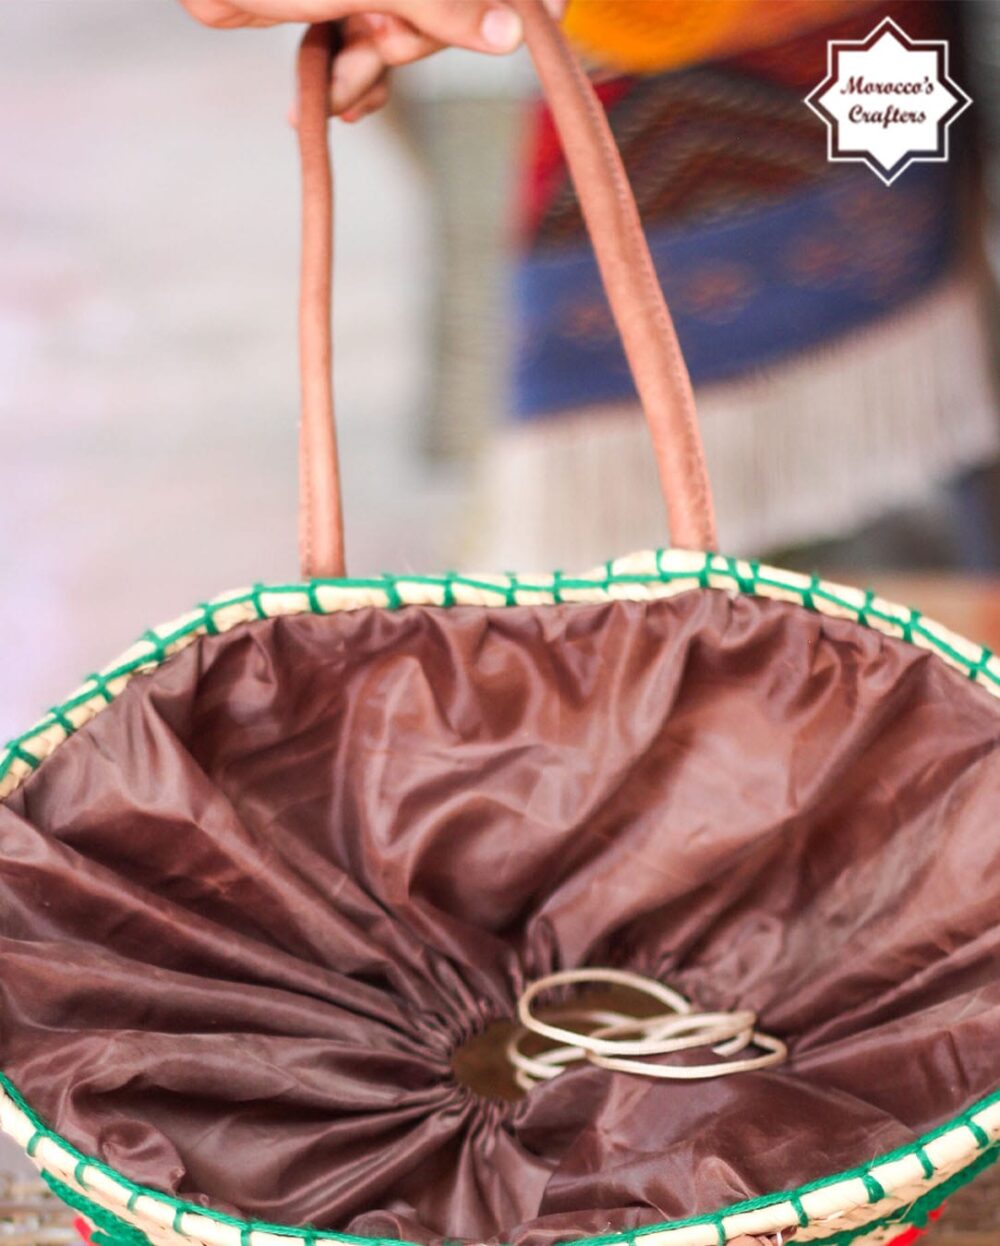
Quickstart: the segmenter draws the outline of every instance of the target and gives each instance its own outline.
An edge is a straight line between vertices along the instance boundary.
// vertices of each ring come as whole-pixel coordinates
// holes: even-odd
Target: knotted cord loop
[[[692,1080],[722,1076],[773,1066],[788,1058],[784,1041],[756,1030],[757,1014],[751,1010],[696,1012],[685,996],[663,983],[629,971],[596,967],[561,971],[532,982],[521,995],[516,1008],[520,1026],[507,1044],[506,1052],[519,1086],[525,1090],[558,1076],[569,1064],[585,1060],[599,1067],[662,1079]],[[616,1010],[569,1007],[550,1014],[546,1021],[533,1014],[532,1005],[539,995],[556,987],[594,984],[623,986],[652,997],[670,1011],[649,1017],[632,1016]],[[669,1055],[708,1046],[714,1055],[733,1056],[752,1047],[763,1054],[701,1064],[653,1063],[648,1057]],[[522,1043],[529,1033],[545,1037],[559,1044],[533,1056],[523,1053]],[[581,1022],[594,1028],[576,1031],[556,1022]]]

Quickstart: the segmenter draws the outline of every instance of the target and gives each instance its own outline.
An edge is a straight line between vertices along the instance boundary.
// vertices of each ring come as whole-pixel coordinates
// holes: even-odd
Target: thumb
[[[494,54],[508,54],[519,46],[523,38],[523,27],[519,15],[503,0],[382,0],[385,11],[391,11],[409,22],[413,27],[443,44]]]

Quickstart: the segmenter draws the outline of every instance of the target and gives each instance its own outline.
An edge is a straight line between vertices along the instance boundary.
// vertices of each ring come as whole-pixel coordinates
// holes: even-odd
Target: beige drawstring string
[[[787,1046],[779,1039],[756,1030],[757,1014],[750,1010],[696,1012],[685,996],[663,983],[629,971],[607,968],[586,968],[556,972],[531,983],[518,999],[517,1014],[520,1026],[506,1046],[518,1086],[525,1090],[558,1076],[570,1064],[584,1059],[599,1067],[662,1079],[691,1080],[730,1075],[773,1066],[787,1059]],[[638,1017],[607,1009],[565,1008],[542,1020],[532,1012],[532,1003],[543,993],[557,987],[597,984],[627,987],[656,1000],[670,1011],[653,1016]],[[701,1064],[652,1063],[648,1058],[701,1048],[708,1047],[715,1055],[733,1056],[752,1047],[763,1054]],[[529,1033],[545,1037],[559,1045],[529,1057],[522,1051],[522,1043]],[[581,1022],[593,1028],[578,1031],[556,1022]]]

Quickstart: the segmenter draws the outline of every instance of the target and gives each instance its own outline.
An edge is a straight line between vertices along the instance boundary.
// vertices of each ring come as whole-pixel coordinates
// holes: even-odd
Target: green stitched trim
[[[796,1191],[789,1196],[789,1200],[795,1212],[800,1227],[805,1227],[809,1222],[809,1218],[804,1208],[800,1195]],[[926,1174],[929,1176],[933,1175],[933,1168],[930,1174]]]
[[[87,677],[86,682],[94,683],[95,687],[90,693],[88,699],[92,699],[96,691],[108,704],[114,703],[115,695],[108,686],[109,678],[99,673],[93,673]]]
[[[167,655],[161,639],[155,631],[151,629],[147,629],[139,639],[145,641],[150,645],[153,651],[151,655],[159,665],[166,660]]]
[[[398,589],[398,580],[390,575],[386,575],[380,585],[386,592],[388,608],[394,610],[401,608],[403,601]]]
[[[913,639],[914,629],[919,623],[922,616],[919,611],[911,608],[908,617],[901,621],[902,637],[907,643],[913,644]]]
[[[252,587],[249,595],[249,599],[255,610],[257,617],[262,620],[269,618],[264,608],[261,601],[261,595],[265,590],[265,586],[260,583],[255,583]]]
[[[57,706],[48,711],[53,721],[62,727],[67,736],[72,734],[75,730],[74,724],[65,714],[59,706]]]
[[[722,1216],[720,1215],[711,1218],[716,1230],[718,1246],[726,1246],[727,1235]]]
[[[40,765],[41,759],[24,749],[22,745],[15,740],[7,746],[12,757],[22,761],[29,765],[32,769],[36,769]]]
[[[801,1202],[803,1195],[855,1178],[865,1179],[873,1168],[919,1153],[931,1141],[963,1125],[984,1132],[971,1118],[1000,1102],[1000,1088],[953,1119],[929,1132],[916,1141],[877,1157],[862,1167],[833,1174],[806,1184],[793,1191],[778,1192],[735,1204],[717,1213],[652,1224],[628,1231],[578,1239],[569,1246],[641,1246],[641,1238],[654,1233],[698,1225],[715,1225],[735,1215],[790,1202],[803,1226],[809,1222]],[[258,1230],[285,1236],[291,1240],[342,1243],[348,1246],[416,1246],[404,1239],[369,1238],[337,1232],[245,1221],[227,1214],[190,1204],[151,1188],[140,1186],[100,1161],[85,1156],[59,1135],[45,1126],[7,1076],[0,1071],[0,1084],[36,1130],[36,1136],[50,1138],[75,1159],[103,1173],[131,1192],[128,1207],[139,1196],[144,1195],[166,1206],[239,1228],[242,1234]],[[1000,1156],[999,1142],[989,1143],[982,1154],[958,1174],[930,1190],[923,1198],[930,1201],[942,1188],[947,1191],[927,1206],[932,1208],[945,1198],[963,1173],[975,1170],[957,1184],[962,1184]],[[884,1224],[895,1223],[895,1217],[905,1214],[909,1223],[909,1208],[876,1222],[869,1222],[862,1231],[868,1232]],[[846,1242],[830,1238],[831,1246],[845,1246]],[[64,1198],[72,1206],[79,1205]],[[43,1173],[48,1181],[52,1175]],[[85,1196],[73,1194],[78,1200]]]
[[[984,1150],[990,1147],[991,1141],[985,1130],[974,1121],[970,1119],[965,1119],[966,1126],[972,1134],[980,1148]]]
[[[924,1177],[928,1179],[934,1176],[935,1169],[923,1146],[918,1144],[914,1148],[914,1153],[917,1157],[920,1163]]]
[[[99,1230],[91,1237],[96,1246],[151,1246],[150,1239],[141,1229],[123,1220],[113,1213],[62,1182],[52,1174],[43,1170],[41,1176],[52,1191],[63,1203],[83,1214]]]
[[[727,556],[721,556],[725,566],[725,571],[733,580],[741,592],[747,595],[754,595],[757,579],[757,575],[751,565],[751,576],[746,576],[740,571],[738,560]]]
[[[867,593],[861,606],[828,586],[810,581],[807,588],[758,563],[748,564],[749,575],[741,571],[736,559],[705,553],[699,567],[671,569],[666,562],[670,552],[662,550],[654,554],[656,570],[651,573],[605,571],[604,578],[556,576],[553,583],[518,581],[519,588],[561,604],[567,590],[608,589],[614,585],[686,584],[708,588],[712,579],[729,579],[734,587],[753,596],[768,588],[797,593],[804,606],[819,610],[820,601],[854,615],[858,622],[870,627],[874,619],[901,630],[911,643],[917,638],[975,681],[1000,690],[1000,676],[990,665],[990,655],[977,645],[971,658],[927,628],[918,611],[899,613],[876,608],[874,593]],[[269,596],[306,595],[310,609],[317,609],[316,584],[351,589],[378,589],[386,593],[391,609],[401,605],[400,584],[440,587],[445,605],[454,605],[456,585],[488,593],[507,604],[510,585],[452,573],[438,576],[387,576],[273,585],[225,595],[212,602],[200,604],[194,619],[158,636],[158,652],[166,653],[178,642],[201,632],[214,635],[220,632],[215,618],[219,611],[249,603],[259,618],[267,617],[260,594],[265,591]],[[91,678],[92,687],[87,687],[49,713],[44,720],[13,740],[0,757],[0,780],[17,760],[34,770],[41,761],[25,746],[55,723],[69,731],[67,713],[101,695],[107,703],[115,699],[109,683],[148,668],[153,656],[145,652]]]
[[[995,1147],[911,1203],[875,1220],[848,1230],[818,1239],[814,1239],[810,1246],[849,1246],[859,1238],[881,1229],[897,1228],[901,1230],[910,1226],[925,1228],[933,1211],[997,1160],[1000,1156],[1000,1148]]]
[[[862,1173],[860,1178],[865,1186],[870,1203],[876,1203],[882,1201],[885,1197],[885,1191],[881,1184],[869,1173]]]
[[[219,634],[217,626],[215,622],[213,610],[211,603],[198,603],[198,608],[201,618],[201,623],[207,635],[214,636]]]

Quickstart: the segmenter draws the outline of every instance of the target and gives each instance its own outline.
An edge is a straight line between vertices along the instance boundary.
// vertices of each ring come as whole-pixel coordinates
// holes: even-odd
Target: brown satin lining
[[[537,1244],[703,1212],[849,1167],[915,1138],[993,1089],[1000,1049],[1000,880],[998,704],[931,655],[857,626],[779,603],[698,591],[658,603],[481,610],[410,609],[277,618],[205,640],[131,686],[0,808],[0,1063],[51,1127],[133,1179],[207,1205],[270,1221],[432,1242],[443,1236]],[[580,1066],[514,1104],[480,1098],[454,1078],[452,1053],[470,1036],[510,1013],[529,977],[582,963],[620,965],[670,980],[704,1008],[752,1007],[793,1049],[784,1068],[698,1084],[659,1083]]]

